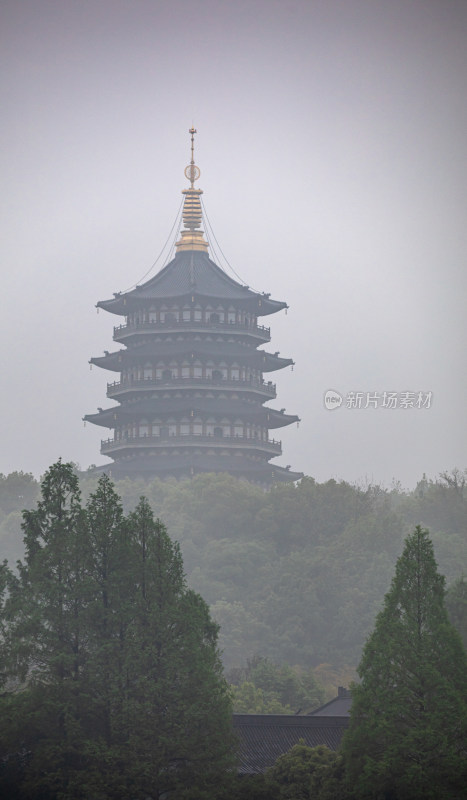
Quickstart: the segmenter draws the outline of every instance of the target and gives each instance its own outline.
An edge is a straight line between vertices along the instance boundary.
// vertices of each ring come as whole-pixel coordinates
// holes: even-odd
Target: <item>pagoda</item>
[[[177,242],[175,257],[150,280],[125,293],[116,293],[112,299],[98,302],[97,307],[125,318],[124,323],[114,328],[113,340],[123,346],[120,350],[90,359],[90,363],[118,374],[118,379],[107,384],[107,397],[118,404],[85,416],[85,420],[112,430],[114,434],[101,442],[101,453],[114,459],[105,469],[114,477],[188,477],[200,472],[226,472],[266,487],[276,482],[296,481],[303,475],[269,462],[281,454],[281,442],[268,433],[297,421],[298,417],[264,405],[276,397],[275,384],[263,376],[293,364],[292,360],[258,348],[270,340],[270,329],[258,324],[258,319],[287,308],[287,303],[272,300],[269,294],[255,292],[231,278],[210,257],[202,229],[201,189],[194,186],[201,173],[194,160],[194,128],[191,128],[191,162],[184,172],[191,185],[183,191],[183,229]]]

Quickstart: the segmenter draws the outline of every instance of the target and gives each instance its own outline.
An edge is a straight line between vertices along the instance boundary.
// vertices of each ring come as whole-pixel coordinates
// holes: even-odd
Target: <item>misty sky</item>
[[[296,367],[272,374],[279,388],[274,406],[300,415],[302,423],[279,431],[285,453],[279,461],[322,481],[331,478],[413,487],[424,472],[435,478],[440,471],[466,467],[466,367],[467,3],[463,0],[174,0],[20,0],[3,0],[0,11],[1,89],[1,230],[2,310],[1,471],[28,470],[38,476],[60,456],[86,466],[107,461],[98,451],[106,430],[82,422],[83,415],[113,404],[105,396],[105,383],[116,375],[89,366],[88,358],[119,347],[110,338],[119,318],[95,310],[95,303],[138,282],[154,262],[171,230],[186,182],[183,171],[190,158],[188,127],[197,127],[196,154],[206,208],[218,242],[233,267],[249,286],[289,303],[290,311],[261,320],[272,327],[270,350],[295,359]],[[349,391],[374,392],[433,392],[431,408],[345,408]],[[340,392],[345,400],[339,410],[326,411],[322,397],[329,388]]]

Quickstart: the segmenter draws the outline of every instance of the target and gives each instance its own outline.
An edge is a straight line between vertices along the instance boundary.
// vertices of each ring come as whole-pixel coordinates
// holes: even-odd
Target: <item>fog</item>
[[[317,478],[414,486],[424,472],[433,477],[443,470],[466,466],[466,388],[465,341],[467,138],[466,134],[467,6],[464,0],[385,0],[251,0],[93,1],[4,0],[1,9],[1,210],[2,320],[3,324],[0,471],[24,470],[39,475],[59,456],[86,466],[107,461],[98,452],[103,429],[82,423],[83,415],[112,404],[104,395],[109,372],[89,368],[88,359],[119,347],[111,339],[116,316],[96,311],[95,303],[137,284],[155,260],[171,230],[186,182],[183,171],[190,158],[189,126],[197,127],[196,154],[205,206],[218,241],[230,264],[248,285],[290,305],[290,311],[262,320],[272,328],[270,350],[295,359],[295,368],[272,374],[279,391],[274,406],[301,415],[300,426],[280,430],[284,453],[279,462]],[[432,393],[429,407],[400,408],[404,392]],[[330,388],[344,397],[341,407],[328,411],[322,399]],[[398,393],[398,408],[382,408],[384,391]],[[362,392],[362,408],[347,408],[348,392]],[[378,407],[365,407],[368,393],[378,393]]]

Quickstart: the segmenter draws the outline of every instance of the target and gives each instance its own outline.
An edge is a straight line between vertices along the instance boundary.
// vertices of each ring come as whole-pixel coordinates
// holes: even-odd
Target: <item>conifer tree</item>
[[[358,670],[362,684],[353,687],[351,722],[343,744],[349,780],[357,798],[379,800],[462,800],[467,782],[467,709],[466,705],[467,661],[459,635],[448,620],[444,602],[444,577],[439,574],[428,532],[418,527],[406,540],[404,552],[397,562],[395,575],[374,629],[365,646]]]
[[[143,498],[134,513],[126,519],[109,478],[102,476],[85,509],[81,507],[78,482],[71,465],[58,462],[49,469],[42,484],[42,497],[35,511],[24,512],[26,557],[16,578],[4,565],[0,571],[0,676],[4,677],[4,690],[0,698],[0,796],[24,800],[146,800],[170,791],[173,798],[208,797],[232,763],[230,698],[217,651],[217,627],[211,620],[204,600],[186,587],[180,552]]]

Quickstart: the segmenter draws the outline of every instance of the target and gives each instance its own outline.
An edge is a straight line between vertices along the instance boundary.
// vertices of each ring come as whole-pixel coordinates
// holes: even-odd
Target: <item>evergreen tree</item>
[[[461,637],[464,646],[467,650],[467,579],[464,575],[459,578],[448,588],[446,596],[446,605],[449,618],[451,622],[457,629]]]
[[[173,798],[207,797],[232,764],[230,699],[217,652],[217,629],[202,598],[187,589],[178,545],[172,543],[163,525],[154,519],[148,503],[142,498],[135,512],[126,519],[109,478],[102,476],[84,511],[80,504],[78,481],[71,465],[59,462],[50,468],[42,484],[42,497],[35,511],[24,512],[26,558],[15,578],[4,565],[0,571],[0,676],[4,676],[4,691],[0,698],[0,796],[25,800],[146,800],[170,791]]]
[[[466,705],[467,661],[458,633],[449,622],[444,603],[444,578],[438,573],[432,545],[427,531],[418,527],[406,540],[404,552],[397,562],[395,575],[373,632],[366,643],[358,670],[362,684],[353,687],[353,699],[350,726],[343,745],[350,785],[355,789],[357,798],[379,800],[459,800],[464,797],[467,778],[467,709]]]
[[[275,763],[266,773],[266,783],[270,788],[272,797],[277,797],[281,800],[352,800],[352,796],[345,787],[342,757],[329,749],[324,744],[309,748],[302,739],[286,753],[278,757]]]

